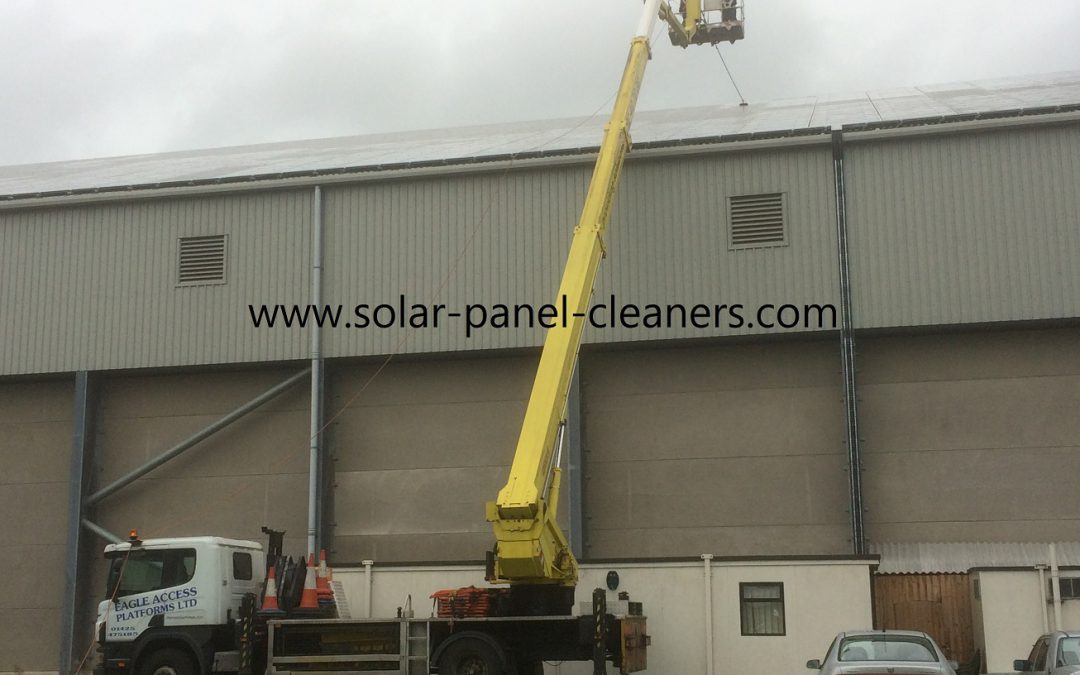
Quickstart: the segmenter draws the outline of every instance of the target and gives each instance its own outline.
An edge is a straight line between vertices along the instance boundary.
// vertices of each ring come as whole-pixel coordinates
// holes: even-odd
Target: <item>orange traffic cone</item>
[[[329,574],[326,559],[326,552],[323,548],[320,552],[318,570],[316,580],[316,586],[319,596],[324,597],[328,597],[332,596],[333,592],[330,586]]]
[[[304,586],[299,607],[301,609],[319,609],[316,581],[317,571],[314,558],[314,553],[309,555],[305,576]]]
[[[260,611],[277,613],[282,611],[279,606],[278,601],[278,596],[275,567],[271,566],[268,571],[264,596],[263,604]]]

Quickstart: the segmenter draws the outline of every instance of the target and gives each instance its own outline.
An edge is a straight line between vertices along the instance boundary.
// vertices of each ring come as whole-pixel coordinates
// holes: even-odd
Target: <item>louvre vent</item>
[[[225,283],[227,235],[214,235],[212,236],[185,237],[179,238],[178,261],[178,286]]]
[[[784,200],[782,192],[768,194],[733,196],[729,198],[729,221],[730,225],[729,240],[730,248],[734,249],[786,245],[786,236],[784,218]]]

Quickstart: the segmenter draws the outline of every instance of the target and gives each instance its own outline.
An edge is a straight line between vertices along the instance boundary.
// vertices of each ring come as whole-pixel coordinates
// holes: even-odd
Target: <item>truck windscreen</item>
[[[196,563],[196,553],[194,549],[179,549],[153,550],[135,549],[129,553],[121,551],[110,554],[110,565],[105,598],[122,597],[178,586],[190,581],[194,575]]]

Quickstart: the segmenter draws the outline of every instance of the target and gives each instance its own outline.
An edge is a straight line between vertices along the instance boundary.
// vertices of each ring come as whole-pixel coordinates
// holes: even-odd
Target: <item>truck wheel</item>
[[[143,659],[139,669],[139,675],[197,675],[197,670],[191,656],[183,650],[172,648],[166,648],[155,651]]]
[[[438,671],[440,675],[505,675],[501,655],[496,648],[487,642],[479,639],[465,638],[451,644],[440,658],[438,665]]]

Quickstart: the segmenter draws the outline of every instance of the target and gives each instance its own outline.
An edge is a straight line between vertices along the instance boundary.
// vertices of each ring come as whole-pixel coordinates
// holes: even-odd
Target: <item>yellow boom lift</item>
[[[497,544],[488,559],[488,581],[507,584],[534,597],[535,610],[559,614],[558,607],[568,611],[578,576],[578,564],[556,519],[561,477],[559,466],[568,395],[599,263],[605,254],[603,238],[617,189],[624,159],[631,146],[630,128],[645,69],[651,56],[649,40],[657,16],[666,21],[671,42],[679,46],[734,41],[743,38],[742,8],[733,0],[690,0],[675,8],[661,0],[646,0],[643,15],[635,33],[612,111],[605,129],[581,216],[574,233],[555,305],[566,311],[547,332],[507,483],[494,501],[486,504],[486,517],[492,524]]]

